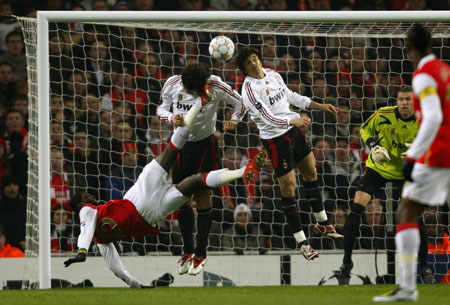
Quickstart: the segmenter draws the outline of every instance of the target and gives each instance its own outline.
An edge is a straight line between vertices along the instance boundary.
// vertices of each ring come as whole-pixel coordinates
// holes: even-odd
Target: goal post
[[[211,36],[215,33],[229,33],[249,35],[277,35],[287,37],[303,36],[333,38],[342,37],[377,38],[397,38],[404,39],[406,31],[416,22],[423,22],[428,24],[434,36],[443,39],[450,38],[449,24],[450,20],[450,11],[383,11],[295,12],[237,12],[233,11],[189,12],[170,12],[166,11],[130,12],[109,11],[105,12],[85,11],[81,12],[69,11],[38,11],[37,19],[19,18],[24,31],[27,55],[30,105],[30,145],[29,156],[34,159],[29,166],[28,202],[32,201],[37,209],[28,208],[27,225],[27,246],[34,247],[33,251],[27,251],[27,256],[33,257],[37,254],[39,258],[39,288],[44,289],[50,288],[51,271],[51,257],[50,238],[51,234],[50,203],[50,127],[51,67],[49,61],[49,24],[68,23],[98,24],[106,26],[142,28],[158,31],[160,30],[201,33]],[[200,51],[196,57],[209,58]],[[311,59],[297,58],[299,62],[304,59],[313,63],[314,55]],[[108,33],[107,37],[113,37],[115,33]],[[157,45],[161,45],[161,41],[152,41]],[[168,71],[174,72],[175,68],[169,67]],[[407,58],[401,58],[402,64]],[[73,69],[81,69],[75,65]],[[275,198],[268,198],[274,202]],[[326,70],[320,73],[326,74]]]

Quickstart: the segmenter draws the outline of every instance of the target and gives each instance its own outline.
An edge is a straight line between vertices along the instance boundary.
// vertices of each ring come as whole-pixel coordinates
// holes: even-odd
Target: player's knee
[[[301,172],[302,177],[304,181],[313,181],[317,180],[317,172],[315,167],[314,166],[306,168],[302,171]]]

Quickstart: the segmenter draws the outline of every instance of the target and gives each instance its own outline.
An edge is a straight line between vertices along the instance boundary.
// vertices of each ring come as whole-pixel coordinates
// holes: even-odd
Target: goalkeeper
[[[66,267],[86,260],[87,250],[93,240],[97,243],[99,250],[113,273],[125,282],[132,288],[150,288],[153,286],[144,286],[137,279],[130,275],[121,261],[113,242],[129,237],[141,237],[158,233],[156,225],[168,215],[189,202],[190,196],[204,188],[219,187],[243,177],[250,180],[259,172],[266,158],[266,151],[260,151],[246,166],[236,170],[221,169],[202,174],[196,174],[186,178],[176,185],[169,184],[167,177],[171,167],[176,160],[178,153],[189,138],[197,115],[202,109],[202,104],[207,104],[209,100],[206,93],[208,79],[203,79],[191,82],[183,82],[184,86],[196,97],[195,103],[184,118],[184,125],[176,129],[165,151],[150,163],[146,165],[135,184],[124,194],[124,199],[118,200],[111,200],[103,205],[97,205],[94,197],[84,193],[78,206],[73,207],[74,213],[79,211],[81,230],[77,244],[79,249],[77,256],[64,262]]]
[[[404,178],[402,172],[404,156],[409,146],[413,141],[418,131],[418,123],[415,119],[412,98],[412,88],[407,85],[399,89],[397,97],[397,106],[381,108],[376,112],[363,124],[360,132],[362,138],[371,151],[366,163],[366,171],[361,180],[359,189],[355,194],[344,228],[344,254],[343,263],[340,267],[340,272],[338,277],[339,285],[348,285],[350,278],[350,272],[353,268],[352,255],[353,247],[359,231],[359,227],[367,205],[378,190],[388,182],[392,182],[393,186],[399,189],[401,194]],[[425,232],[421,230],[423,248],[419,253],[421,265],[420,274],[424,283],[432,283],[434,279],[432,274],[426,263],[427,247]]]

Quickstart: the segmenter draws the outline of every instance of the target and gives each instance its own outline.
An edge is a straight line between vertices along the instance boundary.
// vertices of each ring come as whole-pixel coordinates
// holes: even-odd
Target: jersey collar
[[[429,54],[427,55],[420,60],[418,65],[417,68],[418,69],[422,68],[423,66],[424,65],[430,61],[435,59],[437,57],[433,54]]]

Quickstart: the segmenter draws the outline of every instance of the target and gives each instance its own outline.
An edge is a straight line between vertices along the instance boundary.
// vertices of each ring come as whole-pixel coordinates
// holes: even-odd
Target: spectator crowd
[[[219,33],[190,31],[87,23],[52,23],[50,27],[49,41],[50,63],[51,215],[52,252],[76,250],[79,221],[72,208],[80,199],[81,193],[87,192],[104,202],[120,198],[134,183],[145,165],[165,149],[173,129],[171,124],[161,121],[156,114],[162,87],[169,77],[180,73],[186,65],[200,61],[213,65],[213,72],[239,92],[245,76],[237,68],[234,58],[226,62],[211,62],[208,51],[209,40]],[[278,71],[290,90],[312,98],[315,102],[334,104],[340,112],[335,116],[317,111],[306,111],[301,114],[312,118],[312,126],[302,131],[309,136],[329,219],[341,234],[350,203],[358,186],[368,154],[359,132],[362,123],[381,106],[395,105],[397,92],[402,85],[410,84],[413,69],[404,52],[404,38],[317,36],[307,35],[307,29],[299,35],[224,33],[232,39],[237,47],[250,44],[261,48],[264,67]],[[0,20],[0,253],[6,245],[25,251],[25,233],[28,173],[29,88],[24,39],[20,24],[14,17]],[[214,222],[210,235],[210,250],[226,250],[241,254],[250,250],[262,254],[269,250],[295,249],[296,245],[280,207],[280,191],[269,163],[253,181],[238,180],[215,191],[212,201]],[[115,10],[120,11],[177,10],[281,11],[336,10],[413,10],[448,9],[448,1],[404,0],[397,1],[319,0],[188,0],[173,1],[141,0],[130,1],[92,0],[69,1],[53,0],[40,2],[24,1],[0,1],[0,15],[35,17],[37,10]],[[223,131],[223,122],[231,118],[233,110],[223,105],[219,110],[215,135],[220,147],[221,166],[233,169],[239,168],[261,148],[257,127],[248,118],[233,131]],[[136,240],[129,239],[116,244],[121,252],[136,252],[142,255],[155,251],[168,251],[181,254],[181,241],[176,212],[159,225],[161,234]],[[357,247],[364,249],[385,248],[386,192],[381,192],[368,206]],[[428,212],[424,217],[429,229],[430,252],[449,251],[448,233],[449,213],[447,205],[441,210]],[[448,38],[435,38],[433,51],[443,60],[450,61],[450,46]],[[311,239],[316,249],[343,249],[340,242],[316,237]],[[313,236],[312,226],[314,221],[311,212],[301,212],[302,222]],[[300,186],[296,195],[299,204],[307,206]]]

